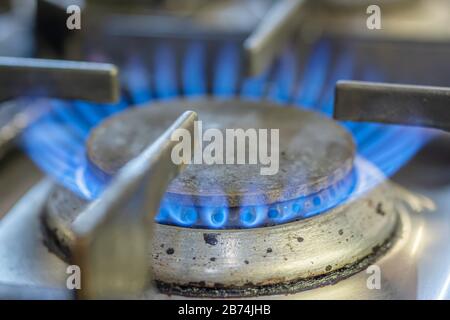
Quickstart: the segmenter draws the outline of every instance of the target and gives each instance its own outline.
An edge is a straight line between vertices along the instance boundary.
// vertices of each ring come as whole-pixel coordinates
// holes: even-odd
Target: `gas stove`
[[[0,136],[0,298],[45,299],[143,298],[148,299],[215,298],[325,299],[450,299],[450,258],[447,245],[450,235],[449,139],[450,115],[446,107],[450,93],[450,31],[444,12],[450,12],[446,1],[377,1],[382,13],[382,29],[371,30],[365,25],[371,3],[333,0],[321,1],[188,1],[181,3],[169,0],[144,2],[92,1],[39,1],[25,10],[22,1],[10,1],[0,15],[11,28],[17,28],[19,11],[23,36],[34,39],[33,51],[21,44],[22,38],[6,40],[10,48],[0,60]],[[264,163],[173,163],[171,155],[176,143],[171,138],[176,129],[198,134],[198,119],[203,123],[203,133],[210,129],[225,133],[229,129],[279,130],[277,174],[260,175]],[[67,6],[76,4],[82,14],[82,28],[66,30]],[[81,270],[81,288],[72,288],[73,271]],[[249,141],[243,159],[258,158]],[[214,153],[228,154],[228,148]]]

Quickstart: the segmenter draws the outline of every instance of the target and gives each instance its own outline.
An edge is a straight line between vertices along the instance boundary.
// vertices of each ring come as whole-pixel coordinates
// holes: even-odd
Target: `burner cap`
[[[95,167],[109,174],[113,174],[128,161],[139,154],[145,147],[151,143],[185,110],[195,110],[203,124],[203,132],[209,128],[218,128],[224,133],[226,129],[279,129],[280,142],[279,171],[274,175],[260,175],[261,165],[218,165],[196,164],[190,165],[170,184],[166,195],[169,200],[174,200],[181,204],[237,207],[243,205],[261,205],[290,200],[312,194],[334,185],[348,175],[352,168],[355,149],[351,135],[337,123],[316,113],[291,107],[282,106],[269,102],[254,102],[239,100],[216,100],[203,98],[192,100],[177,100],[155,103],[123,112],[106,120],[92,131],[88,141],[88,157]]]

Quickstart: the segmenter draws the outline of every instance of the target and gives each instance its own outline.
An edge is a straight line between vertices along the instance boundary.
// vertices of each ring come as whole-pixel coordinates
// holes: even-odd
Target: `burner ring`
[[[314,112],[291,107],[282,106],[269,102],[253,102],[242,100],[222,100],[201,98],[197,99],[153,103],[147,107],[139,107],[121,113],[106,120],[92,131],[87,144],[88,156],[93,166],[108,174],[113,174],[128,161],[139,154],[146,146],[156,139],[173,120],[184,111],[190,109],[197,112],[205,130],[209,128],[231,128],[280,129],[280,155],[279,172],[271,176],[259,174],[261,165],[208,165],[204,164],[190,165],[170,184],[166,193],[166,198],[175,203],[193,206],[217,206],[236,207],[250,205],[264,205],[296,199],[321,191],[334,185],[349,175],[353,165],[355,148],[351,135],[336,122]]]
[[[232,297],[293,293],[335,283],[365,269],[389,250],[401,230],[403,217],[397,213],[396,204],[401,198],[397,190],[390,182],[386,182],[367,192],[367,178],[383,178],[370,164],[358,159],[355,163],[356,169],[362,173],[354,195],[349,201],[318,216],[270,227],[234,230],[211,230],[187,228],[156,224],[152,241],[152,255],[149,262],[154,276],[162,292],[189,296]],[[78,198],[67,190],[58,187],[53,190],[42,217],[45,240],[48,247],[66,261],[70,261],[74,238],[71,224],[89,203]]]

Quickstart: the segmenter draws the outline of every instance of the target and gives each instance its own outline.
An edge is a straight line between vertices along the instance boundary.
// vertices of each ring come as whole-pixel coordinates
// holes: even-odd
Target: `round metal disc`
[[[240,100],[216,100],[203,98],[196,100],[178,100],[156,103],[128,110],[108,119],[93,130],[88,141],[88,155],[91,162],[101,170],[109,174],[113,174],[155,140],[184,110],[195,110],[203,124],[203,132],[209,128],[216,128],[221,130],[225,138],[225,129],[279,129],[279,172],[274,175],[260,175],[260,169],[266,165],[254,164],[212,164],[192,164],[171,183],[167,191],[166,197],[179,203],[193,205],[205,205],[234,207],[244,205],[260,205],[289,200],[312,194],[329,187],[342,180],[352,169],[355,148],[351,135],[337,123],[316,113],[295,108],[282,106],[269,102],[252,102]]]

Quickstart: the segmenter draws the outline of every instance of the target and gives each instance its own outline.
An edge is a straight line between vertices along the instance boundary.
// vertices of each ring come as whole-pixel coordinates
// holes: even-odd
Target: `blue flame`
[[[245,99],[245,98],[250,99],[254,99],[258,100],[264,97],[264,91],[269,75],[269,70],[266,70],[259,75],[251,78],[249,78],[244,80],[242,86],[241,93],[241,97]]]
[[[187,50],[184,61],[183,66],[183,82],[184,94],[188,96],[202,95],[206,94],[207,90],[206,75],[206,71],[204,62],[206,58],[206,44],[199,42],[194,42]]]
[[[130,60],[125,68],[125,70],[123,82],[127,84],[127,87],[130,92],[131,96],[133,100],[136,104],[141,104],[150,101],[152,98],[152,94],[149,74],[146,70],[145,65],[143,61],[140,57],[135,56],[130,58]]]
[[[174,202],[166,199],[162,202],[160,212],[157,219],[159,223],[187,226],[194,225],[201,228],[219,229],[224,228],[248,228],[280,224],[299,219],[310,217],[330,209],[341,203],[352,193],[358,180],[356,169],[347,177],[330,187],[307,196],[303,196],[296,199],[274,203],[269,206],[265,205],[243,205],[240,207],[232,207],[224,206],[218,207],[204,206],[184,205],[174,204]],[[245,198],[241,203],[246,203]]]
[[[295,57],[295,53],[292,48],[289,47],[285,49],[277,67],[276,73],[273,86],[270,89],[268,95],[269,98],[279,103],[286,103],[290,100],[294,86],[297,73],[297,58]]]
[[[226,225],[228,221],[229,217],[229,207],[216,207],[218,208],[210,207],[205,207],[200,210],[201,212],[201,221],[204,221],[204,224],[209,227],[213,229],[217,229],[224,228]]]
[[[174,97],[178,95],[178,90],[176,70],[176,62],[175,51],[168,43],[163,43],[155,49],[154,61],[155,79],[154,83],[155,85],[156,91],[160,99],[166,99]]]
[[[218,55],[216,67],[217,71],[214,76],[213,91],[214,95],[218,97],[230,97],[234,95],[237,87],[239,75],[239,51],[237,46],[233,43],[226,43],[220,51]]]
[[[325,87],[326,77],[331,64],[331,52],[329,43],[326,41],[319,41],[315,47],[304,72],[304,75],[300,86],[297,93],[298,97],[296,97],[295,102],[300,105],[306,108],[313,108],[315,107],[324,87]]]
[[[191,42],[181,60],[181,68],[177,68],[176,50],[166,41],[155,47],[153,59],[131,56],[124,68],[123,82],[132,100],[128,102],[123,99],[117,104],[104,107],[80,101],[66,102],[50,100],[51,110],[26,130],[21,139],[22,145],[31,158],[48,174],[65,187],[88,200],[98,197],[107,185],[109,178],[89,165],[86,156],[85,142],[91,129],[108,116],[127,108],[129,104],[137,104],[153,100],[167,99],[181,95],[190,96],[203,95],[211,93],[217,97],[230,97],[239,95],[245,99],[271,99],[281,103],[295,104],[331,115],[335,81],[343,79],[390,81],[369,65],[356,69],[356,57],[351,47],[341,50],[325,39],[316,44],[308,57],[299,57],[295,50],[288,48],[270,68],[257,77],[241,79],[241,58],[239,54],[239,43],[228,42],[223,45],[212,64],[212,88],[208,88],[208,67],[206,59],[206,44],[202,42]],[[355,171],[348,178],[335,185],[316,194],[266,206],[244,206],[239,208],[180,205],[164,199],[156,220],[161,223],[190,227],[200,227],[216,229],[225,228],[248,228],[286,222],[319,214],[342,202],[363,186],[372,185],[370,176]],[[423,145],[429,137],[421,129],[363,123],[343,123],[353,134],[357,147],[359,157],[372,164],[385,176],[390,176],[405,164]],[[298,58],[306,59],[304,67],[299,71]],[[181,70],[181,82],[177,83],[177,69]]]

